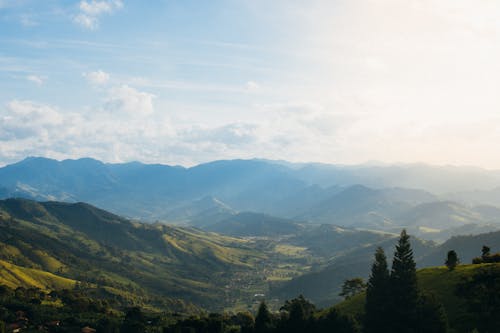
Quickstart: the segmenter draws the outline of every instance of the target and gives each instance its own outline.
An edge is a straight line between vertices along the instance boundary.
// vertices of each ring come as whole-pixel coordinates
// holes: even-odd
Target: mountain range
[[[458,167],[435,167],[423,165],[381,165],[341,166],[309,163],[303,164],[263,160],[235,160],[210,162],[189,168],[136,162],[117,164],[109,164],[88,158],[59,161],[38,157],[31,157],[17,163],[0,168],[0,198],[20,197],[38,200],[53,200],[71,202],[86,202],[120,215],[149,222],[161,221],[199,227],[224,233],[222,225],[233,226],[228,221],[242,218],[240,214],[254,213],[255,223],[262,225],[262,213],[270,220],[284,219],[304,223],[329,224],[397,233],[403,226],[419,237],[442,241],[454,235],[498,230],[500,225],[497,190],[500,185],[500,173],[476,168]],[[234,235],[238,230],[227,231]]]

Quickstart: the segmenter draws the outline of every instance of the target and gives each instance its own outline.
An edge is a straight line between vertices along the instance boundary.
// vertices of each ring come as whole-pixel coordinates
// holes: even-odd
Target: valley
[[[455,249],[462,263],[469,263],[480,254],[481,246],[486,244],[493,249],[500,249],[500,209],[490,204],[454,201],[444,194],[433,194],[427,190],[389,187],[372,188],[358,184],[337,186],[312,184],[311,165],[298,169],[267,161],[222,161],[189,169],[135,163],[112,165],[88,159],[62,161],[34,158],[0,169],[2,194],[6,198],[0,201],[0,284],[12,289],[21,288],[49,293],[55,290],[74,290],[117,311],[137,306],[153,313],[166,312],[186,315],[205,312],[255,313],[263,299],[274,312],[286,301],[302,295],[320,308],[328,308],[342,300],[339,295],[343,282],[356,276],[367,280],[373,254],[378,246],[385,250],[390,260],[401,229],[405,228],[412,236],[411,242],[417,267],[442,266],[448,250]],[[123,207],[126,217],[115,213]],[[96,206],[109,207],[111,212]]]

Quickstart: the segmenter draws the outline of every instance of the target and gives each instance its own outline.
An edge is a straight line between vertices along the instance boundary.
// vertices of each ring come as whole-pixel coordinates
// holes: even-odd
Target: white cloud
[[[28,137],[32,137],[47,138],[48,132],[64,123],[63,117],[57,109],[50,106],[36,103],[29,101],[25,101],[13,100],[6,105],[5,111],[0,114],[0,140],[11,140],[22,139]]]
[[[87,29],[92,30],[96,30],[99,26],[99,17],[104,14],[110,14],[119,9],[123,8],[123,2],[119,0],[97,1],[96,0],[88,1],[82,0],[79,4],[79,8],[80,12],[73,18],[74,22]]]
[[[97,0],[88,1],[82,0],[79,5],[80,10],[87,15],[96,16],[100,15],[104,13],[111,13],[115,10],[123,7],[123,1],[95,1]]]
[[[150,115],[154,112],[153,99],[156,97],[152,94],[139,91],[127,85],[123,85],[121,86],[112,88],[109,93],[109,95],[105,103],[105,109],[111,112],[136,116]]]
[[[122,99],[122,103],[110,112],[107,105],[99,108],[76,111],[64,111],[56,107],[31,101],[13,100],[0,109],[0,160],[4,161],[19,159],[29,155],[39,155],[57,158],[63,158],[83,156],[91,156],[103,160],[116,162],[137,159],[148,161],[158,160],[168,149],[175,140],[175,134],[167,114],[161,113],[155,113],[150,110],[137,116],[129,113],[121,114],[118,118],[116,112],[132,112],[128,108],[150,107],[147,101],[151,96],[129,88],[125,89],[118,88],[119,91],[135,94],[131,101],[115,95],[115,100]],[[146,101],[137,101],[144,97]]]
[[[90,30],[94,30],[98,28],[98,21],[97,17],[90,16],[83,14],[79,14],[74,17],[74,22],[85,28]]]
[[[34,75],[28,75],[26,78],[27,80],[36,84],[40,86],[41,85],[45,82],[44,81],[40,76]]]
[[[110,79],[110,75],[102,70],[97,71],[85,73],[81,74],[92,84],[97,85],[102,85],[106,84],[109,80]]]

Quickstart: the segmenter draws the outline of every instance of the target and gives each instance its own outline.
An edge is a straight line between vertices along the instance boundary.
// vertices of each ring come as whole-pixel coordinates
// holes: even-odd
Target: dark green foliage
[[[120,331],[120,327],[119,322],[117,319],[113,320],[114,319],[107,317],[105,317],[97,321],[96,328],[97,332],[104,333],[119,333]]]
[[[301,295],[299,297],[294,299],[290,301],[286,301],[284,305],[280,310],[283,314],[281,319],[280,328],[281,331],[286,332],[295,333],[311,331],[314,324],[313,319],[313,315],[317,308],[313,304],[308,301]]]
[[[380,246],[375,253],[375,260],[372,265],[371,274],[368,281],[367,286],[365,309],[365,331],[371,333],[386,332],[385,328],[387,320],[386,319],[389,314],[388,312],[389,288],[389,281],[390,277],[386,257],[383,249]]]
[[[473,264],[492,263],[496,263],[500,262],[500,253],[497,253],[491,254],[491,250],[490,247],[483,245],[482,249],[482,253],[481,257],[479,257],[473,258],[472,262]]]
[[[360,329],[358,324],[354,318],[350,316],[341,315],[336,309],[332,308],[325,314],[320,317],[317,322],[316,327],[316,332],[320,332],[349,333],[359,333]]]
[[[469,312],[475,316],[476,320],[476,326],[480,332],[488,332],[490,333],[497,332],[500,325],[500,295],[500,267],[488,265],[479,269],[473,276],[466,279],[459,284],[457,288],[457,295],[464,298]]]
[[[445,309],[444,308],[441,303],[439,303],[433,295],[428,295],[420,294],[417,305],[417,326],[416,332],[435,333],[444,333],[448,332],[448,321]]]
[[[367,287],[362,278],[351,278],[353,279],[349,279],[345,280],[342,286],[342,290],[339,294],[339,296],[341,296],[347,299],[351,297],[364,291]]]
[[[407,332],[415,332],[416,322],[416,313],[418,297],[418,293],[416,271],[416,265],[413,256],[413,252],[409,240],[409,235],[403,230],[396,248],[393,261],[390,279],[390,290],[389,306],[391,314],[390,327],[390,332],[404,333]]]
[[[128,310],[120,330],[120,333],[141,333],[145,331],[145,325],[146,319],[140,308],[134,307]]]
[[[271,332],[274,327],[273,319],[271,314],[268,309],[267,305],[264,301],[260,303],[255,320],[255,332],[258,333],[264,333]]]
[[[459,260],[457,254],[454,250],[450,250],[447,254],[447,258],[445,262],[445,264],[448,268],[450,271],[454,269],[459,264]]]
[[[5,333],[5,324],[4,322],[0,320],[0,333]]]
[[[238,312],[234,318],[232,318],[232,323],[240,327],[240,329],[241,333],[249,333],[253,332],[255,323],[255,320],[252,314],[248,312]]]

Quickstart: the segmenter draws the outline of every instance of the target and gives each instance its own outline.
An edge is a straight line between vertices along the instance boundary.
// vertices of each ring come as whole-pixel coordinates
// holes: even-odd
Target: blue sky
[[[500,169],[500,157],[495,154],[500,137],[500,103],[497,97],[500,78],[499,5],[492,1],[443,0],[437,4],[431,0],[237,1],[152,1],[102,0],[72,1],[0,0],[0,164],[9,163],[33,154],[61,159],[88,156],[111,162],[139,161],[189,165],[216,159],[252,157],[351,164],[369,161],[470,165]]]

